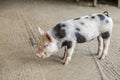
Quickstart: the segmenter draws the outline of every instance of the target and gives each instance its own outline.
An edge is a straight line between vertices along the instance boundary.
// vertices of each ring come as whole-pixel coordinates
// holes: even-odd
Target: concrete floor
[[[9,1],[3,0],[1,1],[0,2],[0,80],[120,80],[120,11],[117,7],[106,5],[99,5],[95,8],[78,5],[69,1],[55,1],[33,0],[24,0]],[[36,49],[37,49],[35,45],[39,40],[39,34],[37,28],[38,26],[45,30],[48,30],[56,25],[59,21],[64,20],[65,20],[89,14],[99,12],[101,13],[106,10],[109,11],[114,21],[114,28],[108,55],[105,60],[98,60],[95,55],[97,51],[97,40],[90,42],[82,44],[77,44],[73,55],[72,60],[69,65],[66,66],[62,65],[61,61],[60,61],[63,54],[63,50],[62,49],[57,53],[48,58],[44,59],[40,59],[34,55]]]

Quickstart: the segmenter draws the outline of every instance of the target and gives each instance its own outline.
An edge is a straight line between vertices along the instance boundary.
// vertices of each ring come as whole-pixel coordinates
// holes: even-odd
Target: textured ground
[[[13,1],[7,0],[9,1],[2,0],[4,1],[0,1],[0,80],[120,80],[120,27],[120,11],[117,7],[106,5],[99,5],[95,8],[78,5],[72,2],[62,1],[45,1],[35,0],[17,1]],[[54,26],[57,23],[62,20],[65,20],[97,12],[102,12],[106,10],[108,10],[113,18],[114,22],[113,36],[112,37],[108,55],[105,60],[101,60],[101,61],[97,59],[95,54],[97,51],[97,40],[90,42],[82,44],[77,44],[76,48],[75,49],[71,63],[69,65],[65,66],[61,64],[60,59],[61,58],[63,54],[63,50],[61,50],[57,53],[46,59],[40,59],[35,56],[36,47],[33,45],[36,45],[39,39],[39,34],[37,30],[38,26],[44,29],[44,30],[48,30]]]

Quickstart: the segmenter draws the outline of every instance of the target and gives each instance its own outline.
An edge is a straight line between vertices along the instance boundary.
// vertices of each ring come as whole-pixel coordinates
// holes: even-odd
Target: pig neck
[[[48,31],[48,33],[51,37],[56,47],[56,51],[54,52],[58,51],[59,47],[60,49],[59,43],[60,42],[56,39],[51,31],[52,30]]]

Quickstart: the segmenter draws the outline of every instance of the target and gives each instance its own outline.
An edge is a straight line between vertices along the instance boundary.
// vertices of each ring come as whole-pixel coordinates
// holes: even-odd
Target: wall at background
[[[68,2],[73,3],[79,3],[80,5],[91,6],[94,0],[79,0],[79,2],[75,2],[78,0],[0,0],[0,2],[13,1],[24,1],[28,2],[31,1],[49,1],[47,2],[51,1],[62,2],[67,2],[70,3]],[[118,0],[97,0],[98,2],[96,3],[100,4],[105,5],[110,5],[117,6],[118,4]]]

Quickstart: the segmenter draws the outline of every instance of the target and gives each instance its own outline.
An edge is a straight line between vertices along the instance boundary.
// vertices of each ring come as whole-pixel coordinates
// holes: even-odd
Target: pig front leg
[[[63,63],[64,62],[67,56],[67,46],[63,47],[65,48],[63,57],[62,58]]]
[[[75,43],[72,43],[72,44],[71,48],[68,48],[67,46],[67,50],[64,57],[64,65],[70,64],[69,63],[71,60],[72,55],[75,47]]]

